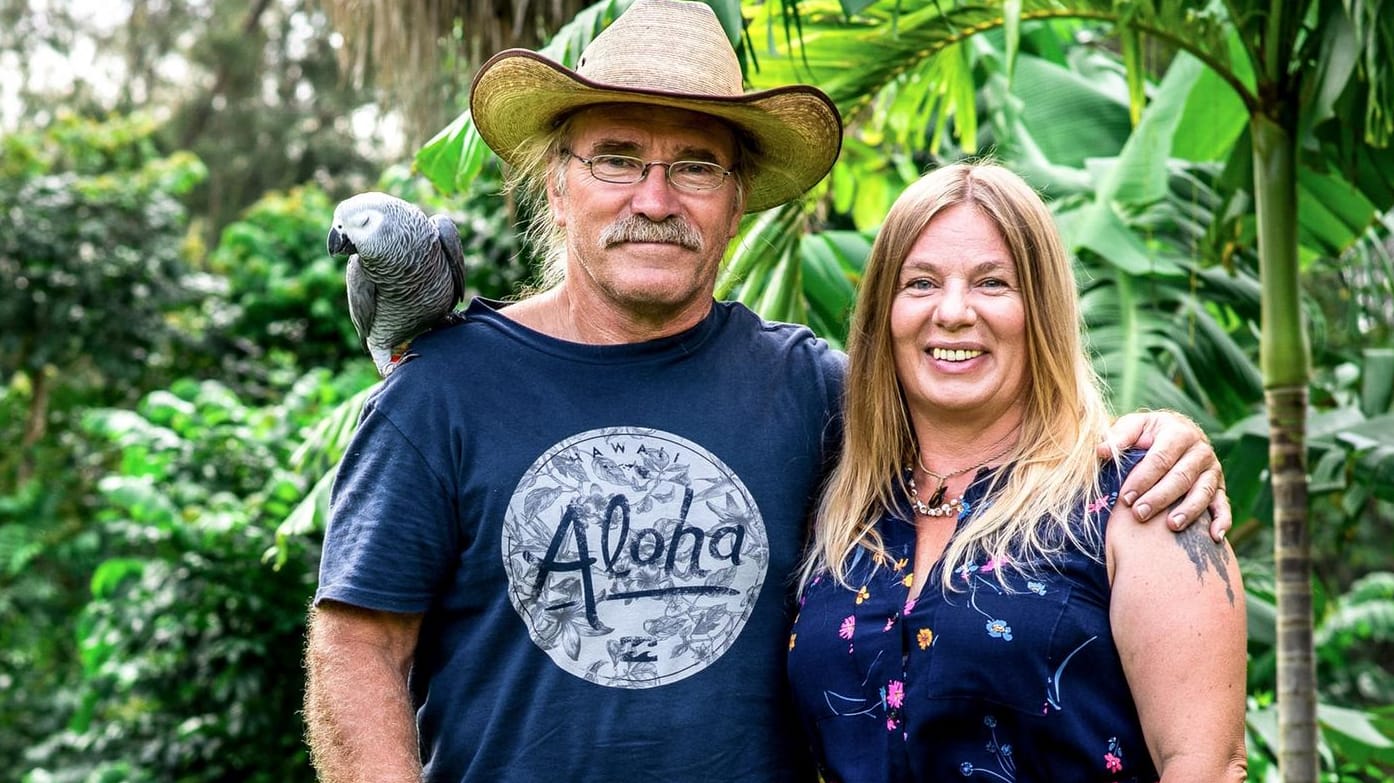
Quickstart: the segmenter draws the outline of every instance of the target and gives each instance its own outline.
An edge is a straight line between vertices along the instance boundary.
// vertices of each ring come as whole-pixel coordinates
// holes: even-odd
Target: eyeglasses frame
[[[645,162],[642,158],[628,155],[605,153],[593,155],[589,158],[585,158],[566,148],[559,150],[564,155],[574,159],[584,165],[593,178],[602,182],[625,185],[637,184],[646,180],[650,168],[654,166],[664,167],[666,183],[680,192],[703,193],[718,190],[728,182],[735,173],[713,161],[688,160],[666,161],[657,160]],[[677,184],[672,178],[672,167],[681,164],[697,164],[713,167],[720,172],[722,178],[719,183],[708,188],[695,188]],[[639,162],[642,168],[638,178],[630,181],[608,179],[594,173],[593,162],[598,158],[617,158]]]

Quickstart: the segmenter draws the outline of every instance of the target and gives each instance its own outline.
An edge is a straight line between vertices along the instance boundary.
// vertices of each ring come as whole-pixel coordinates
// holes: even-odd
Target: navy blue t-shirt
[[[767,323],[740,305],[717,303],[703,322],[679,335],[640,344],[596,346],[559,341],[526,328],[476,300],[462,323],[416,339],[412,353],[369,400],[336,479],[316,601],[328,599],[379,610],[425,614],[411,678],[427,781],[569,780],[776,781],[802,779],[812,767],[790,701],[783,667],[791,585],[814,495],[840,439],[838,416],[846,358],[800,327]]]
[[[1108,623],[1110,587],[1103,558],[1069,547],[1049,564],[1016,563],[1025,573],[985,559],[963,565],[953,576],[954,592],[942,590],[938,565],[928,575],[912,574],[916,535],[907,508],[899,515],[885,514],[878,524],[889,558],[877,568],[863,549],[849,571],[850,591],[826,575],[806,588],[789,643],[789,673],[803,723],[828,783],[930,782],[956,780],[1031,783],[1158,780]],[[1108,465],[1100,481],[1101,494],[1074,511],[1073,524],[1094,527],[1100,542],[1123,479],[1143,453],[1128,452],[1118,471]],[[985,499],[992,472],[983,470],[966,492],[959,528]],[[908,600],[912,584],[928,579],[915,601]]]

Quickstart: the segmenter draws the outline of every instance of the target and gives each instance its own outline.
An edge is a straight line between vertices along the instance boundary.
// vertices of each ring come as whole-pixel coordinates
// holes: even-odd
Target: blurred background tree
[[[586,0],[324,0],[332,27],[343,37],[344,44],[338,51],[342,71],[355,86],[374,85],[381,89],[402,112],[404,129],[410,144],[418,145],[435,134],[460,112],[460,103],[479,64],[495,53],[508,48],[539,48],[555,31],[589,4]]]
[[[340,75],[335,36],[320,5],[308,0],[211,0],[207,2],[47,2],[43,0],[0,0],[0,63],[4,64],[10,104],[5,113],[42,128],[62,112],[91,117],[145,112],[158,120],[154,141],[160,150],[190,152],[204,163],[208,175],[184,201],[205,242],[213,243],[224,225],[267,192],[313,181],[337,193],[360,188],[374,181],[384,162],[407,152],[409,141],[394,131],[390,110],[379,109],[375,93]]]

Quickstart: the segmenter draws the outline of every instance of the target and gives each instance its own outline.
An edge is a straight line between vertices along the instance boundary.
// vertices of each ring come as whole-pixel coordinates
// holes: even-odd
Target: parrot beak
[[[332,256],[336,256],[347,255],[357,253],[357,249],[353,245],[346,235],[342,233],[335,228],[331,227],[327,240],[327,247],[328,253]]]

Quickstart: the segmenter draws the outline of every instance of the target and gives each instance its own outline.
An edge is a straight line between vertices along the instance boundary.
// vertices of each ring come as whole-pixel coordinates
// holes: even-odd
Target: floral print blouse
[[[789,641],[788,672],[803,725],[827,783],[957,780],[1011,782],[1157,781],[1112,635],[1108,614],[1110,590],[1104,562],[1071,548],[1051,564],[1020,564],[1025,574],[1003,567],[1006,589],[998,581],[1000,562],[984,561],[963,565],[953,577],[954,591],[944,592],[937,567],[926,575],[912,574],[916,534],[907,508],[898,515],[885,515],[878,524],[890,558],[878,565],[861,549],[850,567],[851,591],[827,576],[814,579],[804,592]],[[1101,479],[1102,495],[1076,509],[1071,522],[1096,528],[1099,542],[1122,480],[1142,454],[1130,451],[1117,469],[1107,466]],[[991,473],[983,469],[966,492],[959,528],[984,498]],[[929,580],[916,600],[908,600],[912,584],[920,578]]]

